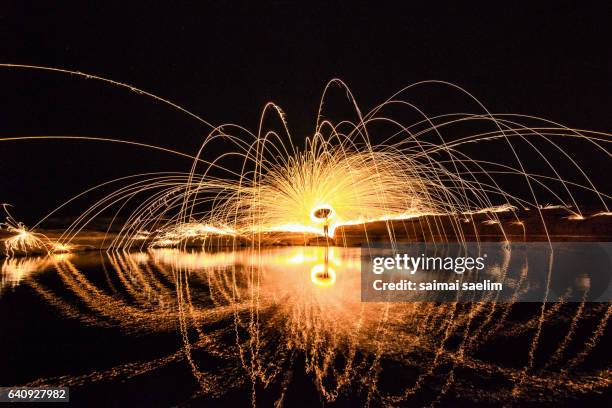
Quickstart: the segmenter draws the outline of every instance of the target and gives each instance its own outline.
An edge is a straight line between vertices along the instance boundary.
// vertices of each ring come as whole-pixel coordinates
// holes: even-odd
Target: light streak
[[[190,172],[119,178],[99,186],[129,182],[92,205],[58,238],[60,252],[68,247],[88,224],[102,214],[114,211],[113,220],[127,219],[117,236],[110,237],[110,249],[204,244],[209,238],[224,237],[226,243],[259,245],[278,241],[278,233],[333,236],[339,227],[383,221],[388,224],[388,241],[396,240],[391,222],[433,215],[425,236],[453,236],[461,240],[464,234],[461,224],[469,224],[473,215],[488,214],[487,224],[496,225],[504,239],[507,235],[497,214],[523,208],[536,210],[546,235],[548,231],[542,211],[553,208],[569,209],[571,221],[585,217],[575,198],[576,192],[587,192],[601,203],[601,214],[609,213],[610,194],[595,187],[583,166],[562,147],[564,140],[578,139],[609,159],[610,134],[566,127],[557,123],[526,115],[494,114],[465,89],[443,81],[423,81],[404,88],[367,113],[362,113],[350,89],[341,80],[333,79],[324,89],[312,134],[300,146],[295,143],[281,108],[269,102],[262,111],[259,128],[254,132],[233,124],[215,126],[168,99],[112,79],[59,68],[0,63],[3,68],[36,70],[97,80],[112,86],[130,90],[176,109],[197,120],[210,130],[195,156],[159,146],[109,138],[81,136],[39,136],[3,137],[0,141],[63,139],[128,144],[157,149],[193,159]],[[480,111],[475,113],[447,113],[429,116],[409,99],[409,95],[415,88],[440,87],[462,95]],[[336,86],[343,89],[355,113],[355,118],[335,120],[325,109],[328,96]],[[498,176],[511,177],[522,181],[526,194],[516,195],[499,185]],[[18,232],[6,250],[39,245],[30,233]],[[468,148],[476,143],[506,160],[473,158]],[[475,125],[486,129],[462,137],[448,138],[444,132],[452,133],[455,127]],[[537,158],[540,168],[537,173],[529,171],[529,164],[517,152],[528,149]],[[129,214],[120,214],[127,201],[140,201],[138,208]],[[400,114],[384,114],[391,109],[402,110],[414,120],[404,122]],[[329,217],[322,219],[313,214],[320,208],[330,209]],[[278,128],[263,127],[275,115],[281,124]],[[437,221],[434,217],[448,217],[451,223]],[[564,169],[553,164],[560,159],[564,161]],[[51,212],[56,212],[75,197]],[[223,152],[209,156],[208,151]],[[85,192],[76,197],[88,198]]]

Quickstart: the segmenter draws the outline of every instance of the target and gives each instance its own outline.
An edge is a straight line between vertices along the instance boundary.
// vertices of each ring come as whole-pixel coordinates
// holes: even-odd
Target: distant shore
[[[479,213],[466,216],[437,216],[429,215],[397,220],[379,221],[337,227],[332,238],[309,233],[282,232],[266,233],[251,237],[211,236],[190,238],[181,243],[180,247],[213,249],[225,249],[239,247],[248,247],[255,244],[266,246],[335,246],[352,247],[371,242],[422,242],[469,241],[501,241],[506,240],[514,242],[555,241],[610,241],[612,237],[612,215],[593,212],[579,217],[572,216],[566,209],[555,208],[551,209],[512,211],[493,213]],[[82,230],[70,243],[72,252],[108,249],[118,233],[93,230]],[[58,229],[36,230],[52,240],[60,240],[63,230]],[[151,242],[143,240],[132,245],[132,250],[145,249],[150,246]],[[0,237],[0,253],[6,255],[3,241],[11,236],[3,231]],[[29,251],[28,253],[16,252],[13,256],[34,255],[43,253],[40,251]]]

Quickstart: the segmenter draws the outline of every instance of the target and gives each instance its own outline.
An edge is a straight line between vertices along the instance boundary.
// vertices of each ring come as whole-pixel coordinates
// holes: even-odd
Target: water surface
[[[609,350],[609,304],[555,304],[469,303],[361,303],[360,248],[285,247],[268,249],[214,252],[159,249],[138,253],[103,254],[99,252],[3,259],[0,295],[0,349],[2,364],[0,385],[69,386],[72,403],[90,406],[129,403],[150,406],[225,406],[229,404],[269,406],[276,402],[291,406],[420,405],[459,406],[476,402],[485,405],[516,401],[558,406],[579,403],[605,403],[610,397]]]

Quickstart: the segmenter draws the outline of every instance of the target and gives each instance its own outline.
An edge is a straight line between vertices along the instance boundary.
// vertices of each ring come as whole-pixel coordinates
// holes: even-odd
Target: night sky
[[[34,64],[82,71],[126,82],[176,102],[215,124],[233,122],[255,129],[263,105],[271,99],[283,107],[294,135],[299,140],[311,134],[321,92],[327,81],[335,77],[345,79],[365,111],[407,84],[426,79],[442,79],[463,86],[484,102],[491,111],[529,113],[574,127],[612,132],[612,33],[610,29],[611,6],[561,2],[533,5],[529,2],[506,2],[465,8],[463,3],[437,8],[408,3],[400,9],[346,2],[342,5],[304,3],[302,7],[279,1],[262,6],[257,1],[230,8],[168,2],[164,7],[147,4],[128,6],[125,1],[94,6],[58,6],[48,1],[29,6],[16,1],[3,4],[0,14],[0,61],[7,63]],[[90,80],[58,74],[0,68],[0,137],[39,135],[84,135],[136,140],[195,154],[208,128],[181,113],[130,92]],[[189,171],[190,161],[143,149],[90,142],[29,141],[25,142],[0,142],[0,201],[14,204],[17,217],[31,222],[83,189],[117,176],[146,171]]]

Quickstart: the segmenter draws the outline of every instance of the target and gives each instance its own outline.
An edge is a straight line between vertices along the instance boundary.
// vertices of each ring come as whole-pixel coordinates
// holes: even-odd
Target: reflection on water
[[[111,367],[83,360],[81,368],[58,373],[32,363],[28,378],[15,378],[11,384],[83,386],[93,384],[112,384],[116,381],[135,382],[139,377],[163,380],[168,367],[180,366],[195,380],[194,387],[173,401],[231,401],[266,406],[275,403],[288,405],[311,393],[316,403],[425,404],[476,400],[491,403],[514,400],[550,402],[552,397],[569,399],[602,393],[610,388],[610,357],[601,345],[610,339],[605,327],[612,310],[609,304],[575,304],[449,303],[361,303],[360,251],[356,248],[286,247],[225,252],[181,251],[177,249],[159,249],[138,253],[59,255],[52,257],[4,259],[0,303],[9,299],[24,306],[31,295],[58,313],[55,319],[75,321],[83,327],[104,329],[108,340],[123,335],[127,343],[151,339],[147,347],[154,350],[163,335],[177,333],[175,349],[148,359],[125,360]],[[19,342],[19,333],[3,333],[4,342]],[[506,266],[503,262],[492,266],[501,275]],[[22,287],[32,289],[30,296],[16,290]]]
[[[0,294],[4,291],[10,288],[14,288],[25,278],[32,274],[46,270],[50,265],[52,263],[50,257],[35,256],[37,257],[8,258],[4,259],[1,269]],[[72,255],[66,254],[52,256],[57,260],[64,259]]]

